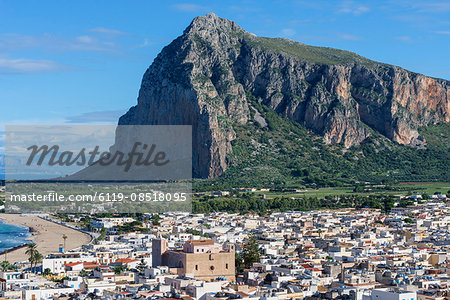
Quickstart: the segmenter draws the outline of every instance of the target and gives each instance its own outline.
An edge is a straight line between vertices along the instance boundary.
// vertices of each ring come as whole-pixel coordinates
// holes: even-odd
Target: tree
[[[237,253],[235,253],[235,264],[237,273],[242,273],[244,270],[244,265],[243,260],[241,255]]]
[[[114,268],[114,272],[117,276],[118,275],[124,270],[124,267],[122,266],[118,266]]]
[[[403,220],[405,223],[412,224],[416,222],[411,218],[407,217],[409,218],[406,218]]]
[[[391,197],[387,197],[383,199],[383,209],[385,213],[389,213],[393,207],[394,202],[392,198]]]
[[[365,191],[365,186],[363,185],[358,185],[354,187],[353,192],[357,193],[361,193]]]
[[[35,273],[36,272],[36,268],[37,264],[41,263],[43,259],[43,255],[37,251],[36,251],[34,255]]]
[[[140,263],[138,264],[137,269],[140,273],[144,273],[144,272],[147,267],[147,265],[145,261],[143,260],[145,259],[141,259]]]
[[[62,237],[64,241],[64,246],[63,244],[64,250],[65,252],[66,250],[66,240],[68,237],[64,234]]]
[[[258,244],[254,236],[250,235],[247,242],[244,244],[243,249],[242,257],[243,259],[245,268],[249,268],[255,263],[260,261],[260,253]]]
[[[8,261],[4,261],[0,263],[0,269],[5,272],[5,271],[9,270],[11,266],[9,262]]]
[[[25,252],[26,256],[27,254],[29,258],[28,259],[31,265],[31,269],[33,269],[33,265],[35,262],[36,255],[37,251],[37,247],[35,243],[30,243],[29,245],[28,243],[27,250]]]
[[[47,268],[43,271],[43,275],[46,276],[48,276],[52,274],[51,270],[49,269],[51,268]]]
[[[157,214],[153,214],[151,218],[152,222],[152,225],[158,226],[160,225],[160,221],[161,217]]]
[[[79,276],[83,277],[87,277],[89,275],[87,271],[84,269],[82,269],[79,274]]]

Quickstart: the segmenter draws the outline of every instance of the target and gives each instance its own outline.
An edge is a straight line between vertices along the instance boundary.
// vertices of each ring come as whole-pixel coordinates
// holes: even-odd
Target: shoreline
[[[30,243],[25,243],[18,245],[2,251],[1,253],[0,251],[0,256],[3,255],[7,254],[14,251],[22,248],[27,246]]]
[[[25,239],[37,245],[37,249],[44,257],[48,254],[58,252],[60,245],[64,244],[63,236],[67,235],[66,244],[66,251],[78,248],[90,242],[92,238],[91,235],[69,227],[63,224],[59,224],[51,220],[47,220],[35,215],[19,214],[10,214],[0,213],[0,220],[7,224],[25,227],[29,229],[30,236]],[[25,254],[27,243],[7,249],[6,258],[10,263],[20,262],[28,262],[28,256]],[[5,251],[3,251],[0,255],[5,255]],[[4,261],[4,258],[0,257],[0,261]]]
[[[33,242],[33,235],[37,234],[37,231],[32,227],[19,225],[10,223],[1,218],[1,213],[0,216],[0,224],[4,224],[22,228],[24,228],[28,229],[27,235],[29,235],[23,240],[27,241],[23,243],[6,249],[1,251],[0,253],[0,257],[3,255],[7,254],[14,251],[25,247],[29,244]],[[0,259],[2,262],[1,257]]]

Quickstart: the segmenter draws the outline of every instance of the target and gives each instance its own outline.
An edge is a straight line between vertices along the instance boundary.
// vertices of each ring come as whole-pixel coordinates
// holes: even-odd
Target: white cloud
[[[148,47],[151,43],[149,39],[148,38],[144,38],[143,42],[134,47],[135,48],[143,48]]]
[[[78,42],[89,44],[95,43],[96,41],[95,39],[89,36],[80,36],[76,37],[76,39]]]
[[[397,36],[396,39],[404,42],[411,42],[412,40],[413,39],[409,36]]]
[[[282,28],[281,34],[282,36],[291,37],[295,35],[296,33],[294,29],[290,28],[284,28],[283,30]]]
[[[107,39],[99,39],[99,38],[87,35],[81,35],[74,38],[61,38],[50,34],[34,35],[6,34],[0,34],[0,50],[5,51],[15,51],[25,49],[32,49],[37,48],[42,49],[64,51],[102,51],[113,52],[118,50],[114,43]]]
[[[445,35],[450,35],[450,31],[435,31],[435,33]]]
[[[450,11],[450,2],[446,1],[413,1],[409,2],[408,0],[408,3],[414,8],[421,12],[436,13],[441,13]]]
[[[67,117],[65,123],[108,123],[117,124],[119,117],[126,113],[126,109],[122,110],[112,110],[98,111],[83,113],[78,115],[72,116]]]
[[[95,27],[97,28],[93,28],[89,29],[90,32],[101,33],[101,34],[114,35],[125,35],[126,33],[122,31],[118,30],[101,27]]]
[[[172,6],[177,10],[187,12],[196,12],[200,11],[207,10],[207,7],[192,3],[179,3]]]
[[[20,58],[16,59],[4,58],[0,57],[0,73],[42,73],[62,71],[68,67],[49,60],[42,60],[26,59]]]
[[[345,1],[341,4],[341,8],[337,11],[340,13],[346,13],[356,15],[354,16],[360,15],[364,13],[366,13],[370,11],[370,9],[369,7],[364,5],[358,4],[352,1]]]

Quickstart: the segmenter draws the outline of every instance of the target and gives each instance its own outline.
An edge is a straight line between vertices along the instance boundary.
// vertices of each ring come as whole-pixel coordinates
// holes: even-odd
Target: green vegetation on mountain
[[[307,45],[302,43],[283,38],[258,37],[254,36],[245,39],[250,45],[262,48],[262,50],[270,51],[274,51],[278,53],[283,53],[289,55],[311,62],[318,64],[337,65],[341,65],[358,63],[367,66],[373,66],[376,64],[381,64],[361,56],[350,51],[343,50],[327,47],[320,47]]]
[[[359,145],[347,149],[339,144],[327,145],[320,136],[308,130],[302,125],[281,116],[253,98],[252,107],[258,111],[268,125],[263,127],[256,121],[242,125],[234,124],[237,137],[232,143],[233,151],[228,158],[230,166],[226,173],[218,178],[198,181],[194,181],[194,188],[199,190],[238,187],[242,186],[255,187],[330,186],[354,185],[360,182],[387,183],[402,181],[450,181],[450,124],[441,124],[420,128],[420,133],[427,141],[427,146],[422,149],[401,145],[391,141],[372,130],[372,136]],[[252,110],[253,118],[256,111]]]

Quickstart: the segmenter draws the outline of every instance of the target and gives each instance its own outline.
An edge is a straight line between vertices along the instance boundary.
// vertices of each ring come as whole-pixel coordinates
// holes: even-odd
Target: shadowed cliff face
[[[341,143],[347,147],[357,145],[369,136],[372,129],[401,144],[414,146],[426,143],[417,133],[417,127],[450,120],[449,81],[431,78],[396,67],[372,61],[350,52],[328,48],[310,46],[284,39],[261,38],[245,31],[231,21],[209,14],[202,17],[196,17],[183,34],[162,50],[144,75],[139,93],[138,103],[119,119],[119,124],[189,124],[193,126],[193,174],[198,177],[215,177],[224,173],[227,167],[227,155],[232,152],[231,142],[235,139],[234,124],[250,122],[251,102],[249,98],[256,99],[284,116],[300,123],[323,137],[327,143]]]

